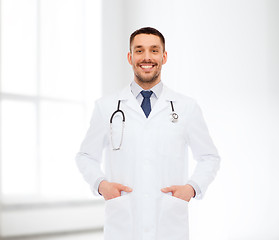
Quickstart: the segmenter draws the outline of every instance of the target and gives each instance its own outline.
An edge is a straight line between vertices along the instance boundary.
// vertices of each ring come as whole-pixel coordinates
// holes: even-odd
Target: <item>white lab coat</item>
[[[112,96],[102,98],[97,101],[92,117],[90,127],[78,153],[76,159],[78,167],[96,195],[100,180],[104,177],[109,181],[120,183],[133,188],[132,192],[105,202],[105,223],[104,230],[105,240],[188,240],[188,202],[161,192],[161,188],[173,185],[184,185],[190,180],[197,184],[201,192],[196,198],[202,198],[209,184],[214,178],[219,167],[220,160],[216,149],[210,137],[199,107],[194,100],[173,91],[164,86],[161,95],[155,104],[148,118],[146,118],[138,102],[131,92],[130,86],[119,93]],[[121,149],[117,151],[112,150],[109,120],[112,114],[117,108],[118,100],[121,100],[120,108],[125,114],[126,121]],[[120,143],[122,128],[122,116],[118,114],[114,117],[112,140],[116,146]],[[188,146],[190,147],[197,162],[193,175],[188,178]],[[173,101],[175,111],[179,116],[178,122],[174,123],[170,121],[171,106],[169,101]],[[103,157],[102,157],[104,149],[104,172],[100,167]]]

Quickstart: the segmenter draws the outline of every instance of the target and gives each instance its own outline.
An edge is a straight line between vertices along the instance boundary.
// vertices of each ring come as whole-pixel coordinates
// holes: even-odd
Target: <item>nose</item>
[[[151,53],[148,51],[145,51],[144,54],[143,58],[144,56],[144,61],[151,61]]]

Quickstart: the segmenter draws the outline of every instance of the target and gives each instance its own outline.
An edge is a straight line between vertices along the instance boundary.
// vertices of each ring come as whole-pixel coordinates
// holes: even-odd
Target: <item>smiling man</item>
[[[200,109],[194,100],[171,90],[164,85],[161,80],[161,68],[167,61],[167,55],[164,36],[156,29],[148,27],[135,31],[130,37],[130,49],[127,58],[133,69],[134,79],[129,86],[120,92],[97,101],[92,117],[90,127],[78,153],[76,159],[79,169],[95,194],[100,195],[105,199],[105,221],[104,232],[105,240],[188,240],[188,204],[192,198],[201,199],[204,195],[208,186],[214,178],[219,167],[220,159],[216,149],[210,137]],[[188,148],[190,148],[197,163],[192,175],[188,177]],[[105,166],[103,171],[100,165],[104,160]],[[103,150],[105,150],[105,158],[103,159]]]
[[[161,71],[162,65],[166,63],[167,59],[167,53],[165,50],[165,41],[163,37],[161,39],[159,36],[151,34],[137,34],[139,35],[132,34],[130,42],[130,51],[128,54],[128,62],[132,65],[134,73],[135,78],[134,80],[140,85],[144,84],[145,88],[142,89],[149,89],[159,83],[161,79]]]

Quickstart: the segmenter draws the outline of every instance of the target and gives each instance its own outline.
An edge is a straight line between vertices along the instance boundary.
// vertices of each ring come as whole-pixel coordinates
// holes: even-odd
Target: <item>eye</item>
[[[136,53],[142,53],[142,50],[136,50]]]
[[[152,52],[157,53],[159,51],[157,50],[152,50]]]

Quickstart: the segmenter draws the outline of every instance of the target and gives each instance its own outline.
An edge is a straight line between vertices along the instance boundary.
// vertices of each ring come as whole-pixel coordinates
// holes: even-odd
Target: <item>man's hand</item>
[[[160,190],[165,193],[172,192],[172,196],[179,198],[188,202],[192,199],[191,198],[195,196],[195,191],[191,185],[187,184],[188,185],[174,185],[170,187],[167,187]]]
[[[110,182],[103,180],[99,185],[99,190],[98,188],[99,193],[103,196],[105,200],[107,200],[115,198],[121,196],[121,191],[130,192],[132,192],[132,189],[128,187],[118,183]]]

